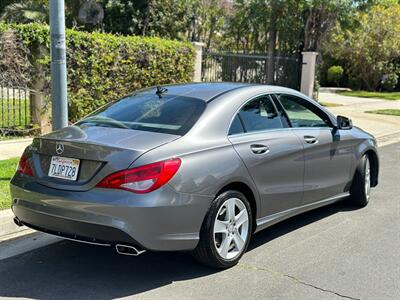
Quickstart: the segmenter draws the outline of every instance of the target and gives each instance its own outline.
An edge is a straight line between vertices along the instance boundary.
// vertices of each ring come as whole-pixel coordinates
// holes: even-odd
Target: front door
[[[289,118],[293,131],[302,143],[304,150],[304,186],[303,205],[332,197],[344,192],[347,189],[350,179],[349,175],[352,161],[352,147],[351,142],[341,138],[341,132],[333,127],[323,111],[306,100],[293,95],[276,95],[284,108]]]

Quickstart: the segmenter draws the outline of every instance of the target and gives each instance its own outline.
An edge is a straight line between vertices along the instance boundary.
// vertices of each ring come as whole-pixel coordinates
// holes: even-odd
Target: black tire
[[[252,218],[251,207],[246,197],[240,191],[229,190],[221,194],[214,200],[202,225],[199,242],[192,254],[199,262],[208,266],[215,268],[224,269],[229,268],[237,264],[242,256],[246,252],[252,233]],[[219,255],[214,242],[214,233],[213,231],[215,219],[217,218],[217,214],[220,208],[227,200],[233,198],[237,198],[241,200],[247,209],[248,215],[248,232],[244,247],[240,254],[232,259],[225,259]]]
[[[358,163],[350,190],[350,196],[349,201],[355,206],[360,207],[364,207],[368,204],[369,200],[369,190],[368,192],[365,184],[366,180],[366,176],[370,176],[371,172],[369,171],[366,175],[366,169],[367,163],[369,166],[369,159],[367,155],[363,155]],[[371,178],[368,179],[371,180]]]

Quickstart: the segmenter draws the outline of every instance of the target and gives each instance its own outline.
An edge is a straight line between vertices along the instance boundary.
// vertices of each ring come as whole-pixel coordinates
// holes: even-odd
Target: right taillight
[[[121,189],[140,194],[151,192],[166,184],[177,172],[181,164],[181,160],[178,158],[174,158],[168,160],[154,163],[130,169],[120,171],[110,175],[103,179],[97,186],[98,187],[102,188]]]
[[[29,176],[33,177],[33,171],[31,167],[29,159],[27,155],[23,154],[20,159],[17,169],[17,173],[20,173]]]

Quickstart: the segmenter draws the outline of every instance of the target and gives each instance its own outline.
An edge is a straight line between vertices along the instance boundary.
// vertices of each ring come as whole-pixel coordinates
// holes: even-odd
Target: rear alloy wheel
[[[364,155],[360,160],[357,167],[350,190],[350,199],[353,204],[360,207],[365,207],[368,203],[370,198],[371,184],[371,172],[370,161],[367,155]]]
[[[220,268],[228,268],[236,264],[246,250],[251,236],[252,219],[250,206],[248,201],[242,193],[235,191],[226,191],[215,199],[203,224],[200,234],[200,240],[198,245],[194,252],[194,256],[201,262],[209,266]]]

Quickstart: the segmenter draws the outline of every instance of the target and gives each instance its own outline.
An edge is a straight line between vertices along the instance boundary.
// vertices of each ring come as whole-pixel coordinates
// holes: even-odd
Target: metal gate
[[[220,81],[231,82],[236,82],[259,83],[283,86],[295,89],[300,91],[301,71],[302,60],[301,55],[283,56],[273,56],[254,54],[241,54],[204,52],[203,56],[202,65],[202,81],[208,82],[209,81],[216,82]]]
[[[28,129],[32,127],[31,109],[30,96],[31,91],[26,88],[6,87],[0,86],[0,133],[4,134],[23,131],[28,131]]]

